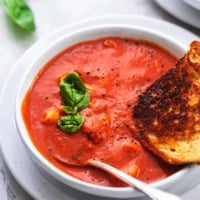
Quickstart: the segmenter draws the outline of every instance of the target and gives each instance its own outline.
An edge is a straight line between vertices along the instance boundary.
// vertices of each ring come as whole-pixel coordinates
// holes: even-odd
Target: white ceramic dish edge
[[[157,4],[170,14],[183,22],[187,23],[187,24],[199,29],[200,29],[200,12],[192,7],[188,5],[184,2],[181,0],[154,0]]]
[[[200,0],[183,0],[183,1],[194,8],[198,10],[200,10]]]

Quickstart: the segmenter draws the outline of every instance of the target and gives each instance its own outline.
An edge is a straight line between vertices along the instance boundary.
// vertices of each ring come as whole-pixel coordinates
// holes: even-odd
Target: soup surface
[[[125,186],[125,184],[108,174],[98,169],[91,167],[70,166],[62,161],[69,158],[81,160],[86,160],[90,158],[98,158],[114,166],[139,179],[148,183],[162,179],[168,176],[178,170],[178,168],[165,163],[144,149],[135,136],[135,129],[134,120],[132,116],[133,108],[139,95],[151,84],[169,69],[174,67],[177,59],[168,52],[155,44],[140,40],[112,37],[82,42],[68,48],[52,59],[42,68],[34,80],[23,102],[22,110],[25,122],[31,138],[38,150],[54,165],[61,170],[79,179],[92,183],[105,186]],[[63,103],[60,94],[59,84],[61,77],[73,71],[77,72],[84,83],[90,95],[90,101],[89,106],[81,111],[85,119],[84,124],[78,132],[74,133],[66,133],[60,130],[57,125],[57,115],[62,115],[62,112],[56,112]],[[50,112],[54,116],[50,119],[46,117]]]

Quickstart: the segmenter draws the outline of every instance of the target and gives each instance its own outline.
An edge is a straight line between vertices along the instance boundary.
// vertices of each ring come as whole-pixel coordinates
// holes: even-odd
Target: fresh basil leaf
[[[34,31],[35,29],[34,15],[33,14],[31,10],[28,6],[24,1],[25,0],[1,0],[1,2],[5,11],[10,18],[17,24],[24,29],[31,31]]]
[[[67,115],[60,118],[58,122],[58,125],[62,131],[72,133],[78,131],[83,124],[84,120],[84,117],[83,116],[79,114],[74,114],[76,115]]]
[[[66,77],[61,80],[60,85],[60,92],[62,99],[67,106],[73,107],[77,107],[79,111],[87,107],[89,103],[90,99],[89,93],[88,93],[86,88],[84,84],[77,73],[75,72],[69,73]]]
[[[76,114],[78,112],[78,108],[77,107],[63,106],[62,105],[62,110],[66,112],[68,114]]]

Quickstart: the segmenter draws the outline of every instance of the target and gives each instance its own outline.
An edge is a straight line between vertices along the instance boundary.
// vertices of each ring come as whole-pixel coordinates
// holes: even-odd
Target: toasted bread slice
[[[138,137],[145,147],[169,163],[174,164],[182,164],[200,162],[200,42],[195,41],[190,44],[190,49],[177,63],[176,67],[170,70],[158,80],[149,87],[139,98],[133,112],[133,116],[135,120],[135,124],[138,131]]]

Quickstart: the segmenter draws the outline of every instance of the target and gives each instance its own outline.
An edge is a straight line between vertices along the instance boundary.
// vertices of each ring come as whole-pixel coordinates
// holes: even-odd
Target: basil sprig
[[[83,124],[84,122],[84,117],[78,113],[80,111],[85,108],[89,106],[90,97],[84,84],[77,73],[75,72],[71,72],[60,81],[60,94],[64,103],[64,106],[62,106],[63,111],[66,113],[66,116],[62,116],[58,121],[58,125],[62,131],[67,132],[74,132],[78,131]]]
[[[24,29],[31,31],[34,31],[35,29],[34,15],[33,14],[31,10],[27,4],[26,4],[24,0],[0,0],[2,6],[9,17],[17,24]]]

